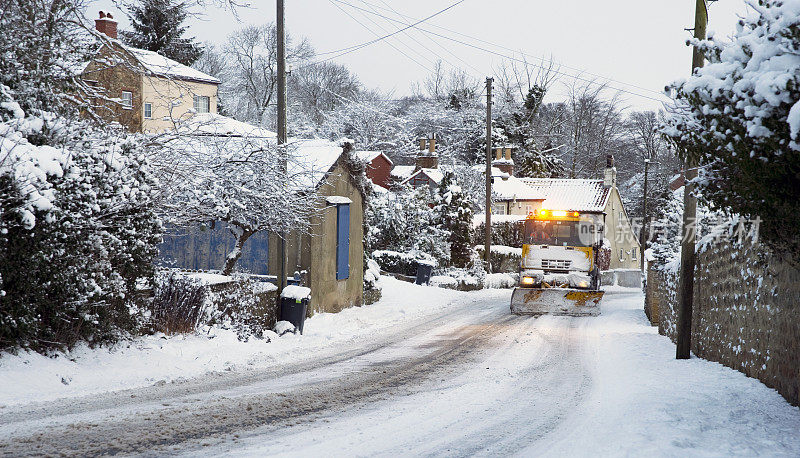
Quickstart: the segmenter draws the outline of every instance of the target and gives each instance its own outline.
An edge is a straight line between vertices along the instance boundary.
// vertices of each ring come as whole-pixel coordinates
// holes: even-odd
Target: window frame
[[[497,215],[507,215],[508,213],[507,207],[505,203],[501,202],[500,203],[496,203],[492,205],[492,214]],[[502,207],[502,213],[495,210],[498,209]]]
[[[143,105],[143,117],[146,119],[152,119],[152,103],[150,102],[145,102]],[[149,110],[149,115],[148,113]]]
[[[132,110],[133,108],[133,91],[123,90],[121,92],[121,104],[122,108],[128,110]],[[126,94],[129,95],[129,98],[126,98]]]
[[[210,113],[210,97],[208,96],[197,95],[193,95],[193,108],[196,113]],[[199,102],[205,102],[204,106]]]
[[[633,260],[637,260],[637,250],[635,247],[631,249],[631,259]]]
[[[620,261],[624,261],[625,259],[624,255],[625,251],[624,248],[619,248],[619,259]]]

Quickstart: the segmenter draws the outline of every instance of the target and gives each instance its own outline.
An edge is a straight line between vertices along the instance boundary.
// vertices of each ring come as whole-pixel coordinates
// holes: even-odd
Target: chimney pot
[[[435,137],[433,137],[428,140],[429,153],[435,153]]]
[[[104,34],[110,38],[117,39],[118,35],[117,26],[117,22],[113,18],[112,13],[105,13],[102,11],[100,11],[99,18],[95,20],[95,25],[97,31]]]

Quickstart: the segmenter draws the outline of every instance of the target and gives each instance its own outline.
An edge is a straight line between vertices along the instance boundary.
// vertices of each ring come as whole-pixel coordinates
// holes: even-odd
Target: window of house
[[[506,208],[505,204],[501,203],[497,204],[494,204],[492,208],[492,213],[498,215],[505,215],[506,213]]]
[[[631,258],[632,260],[636,260],[637,258],[637,252],[636,248],[632,248],[631,253]]]
[[[618,221],[620,221],[620,222],[624,220],[624,214],[623,212],[619,212],[619,216]]]
[[[147,102],[145,103],[144,104],[144,117],[148,119],[152,118],[152,104],[148,102]]]
[[[208,96],[201,96],[195,95],[193,99],[193,104],[194,110],[198,113],[208,113],[210,104]]]
[[[132,92],[128,91],[122,91],[121,93],[122,107],[125,109],[132,109],[133,105],[133,96]]]
[[[336,279],[341,280],[349,278],[349,247],[350,211],[349,204],[338,204],[336,207],[337,216],[336,229],[337,238],[336,251]]]
[[[531,214],[533,211],[533,207],[530,205],[526,205],[526,214]]]
[[[619,260],[622,261],[624,260],[624,249],[620,248],[619,251]]]

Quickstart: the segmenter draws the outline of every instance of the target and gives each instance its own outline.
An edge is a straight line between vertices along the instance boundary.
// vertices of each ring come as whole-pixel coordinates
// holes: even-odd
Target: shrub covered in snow
[[[420,261],[436,264],[436,262],[429,254],[415,250],[408,252],[399,252],[387,250],[379,250],[372,253],[374,261],[385,271],[410,276],[415,276]]]
[[[800,0],[761,0],[749,4],[754,12],[740,21],[731,42],[718,41],[712,37],[703,41],[690,41],[703,52],[710,64],[697,70],[688,80],[675,82],[670,87],[676,91],[677,104],[665,126],[665,132],[690,156],[696,157],[705,166],[698,184],[704,198],[716,207],[749,217],[760,216],[762,238],[781,252],[789,251],[800,255],[800,182],[800,37]]]
[[[229,276],[210,274],[196,274],[173,270],[166,270],[159,273],[156,278],[154,296],[149,308],[150,312],[148,323],[150,330],[167,334],[190,333],[217,328],[234,330],[240,340],[247,341],[250,337],[263,338],[264,331],[270,329],[277,319],[275,293],[277,288],[272,284],[255,281],[244,275]]]
[[[492,227],[492,245],[500,245],[504,246],[517,247],[521,248],[524,240],[523,232],[524,226],[522,221],[493,221],[491,225]],[[481,222],[474,228],[473,243],[476,245],[484,245],[485,235],[485,223]]]
[[[112,340],[137,327],[136,312],[141,309],[139,286],[150,282],[162,227],[154,211],[156,185],[141,147],[130,136],[36,109],[26,113],[14,99],[14,90],[0,85],[0,282],[0,348],[25,347],[41,350],[69,347],[81,339],[93,343]]]
[[[450,253],[448,240],[449,232],[442,227],[437,214],[430,206],[432,196],[427,188],[408,189],[395,193],[387,193],[374,196],[370,199],[370,205],[365,215],[367,230],[365,236],[367,253],[377,250],[387,250],[401,252],[409,252],[413,250],[424,253],[436,259],[439,263],[448,264],[450,260]],[[382,267],[381,261],[375,258]]]

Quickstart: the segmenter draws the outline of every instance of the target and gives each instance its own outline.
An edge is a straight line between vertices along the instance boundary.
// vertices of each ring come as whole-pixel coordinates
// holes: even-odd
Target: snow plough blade
[[[601,291],[561,288],[526,288],[516,287],[513,293],[511,303],[511,313],[519,315],[532,315],[536,316],[545,315],[580,316],[596,316],[600,314],[599,303],[605,293]]]

